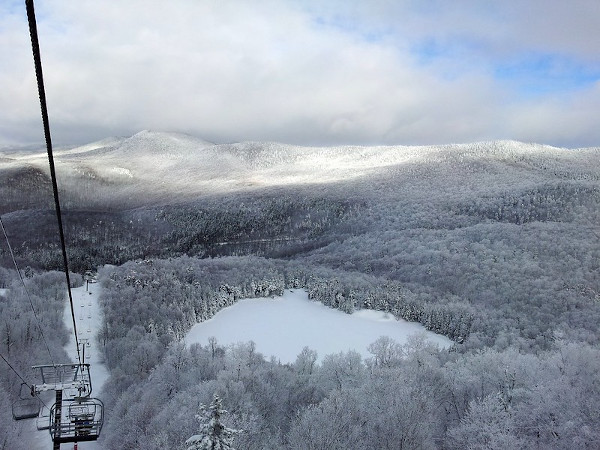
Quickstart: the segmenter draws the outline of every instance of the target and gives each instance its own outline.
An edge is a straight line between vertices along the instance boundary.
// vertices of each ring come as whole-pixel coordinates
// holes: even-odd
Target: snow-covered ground
[[[220,311],[211,319],[193,326],[184,339],[187,344],[198,343],[206,345],[210,336],[214,336],[219,344],[226,345],[242,342],[255,341],[257,350],[268,358],[273,355],[283,363],[293,362],[305,345],[317,351],[320,361],[326,355],[343,351],[356,350],[364,357],[371,356],[366,347],[381,336],[388,336],[399,343],[404,343],[410,335],[424,333],[428,340],[444,348],[448,347],[453,343],[448,338],[428,331],[420,324],[396,319],[391,314],[369,310],[361,310],[349,315],[342,312],[325,306],[319,302],[310,301],[305,290],[286,290],[283,297],[246,299]]]
[[[96,339],[97,333],[101,326],[102,321],[98,299],[100,288],[100,284],[89,284],[87,291],[85,285],[72,290],[77,330],[80,341],[85,343],[85,362],[90,364],[90,369],[93,392],[91,396],[101,398],[100,394],[103,385],[108,376],[108,372],[101,361],[101,354]],[[70,306],[66,301],[63,319],[65,325],[70,332],[70,339],[65,349],[69,355],[72,363],[78,360],[75,342],[73,336],[73,324]],[[46,450],[52,446],[49,430],[37,431],[35,421],[27,421],[31,431],[36,433],[35,447],[31,450]],[[79,442],[78,450],[93,449],[97,450],[103,447],[96,442]],[[72,448],[72,444],[62,444],[63,448]],[[53,397],[51,396],[47,406],[51,406]],[[48,410],[43,412],[47,414]]]
[[[102,320],[100,308],[98,301],[100,290],[100,284],[96,283],[90,283],[86,289],[86,285],[72,290],[73,299],[78,333],[81,342],[85,342],[85,362],[90,364],[90,371],[93,391],[91,396],[101,398],[100,393],[105,382],[109,375],[107,370],[102,362],[102,355],[96,339],[97,334],[102,324]],[[96,442],[83,442],[78,444],[78,450],[93,449],[100,449],[103,447]],[[74,339],[71,339],[66,349],[73,361],[77,361],[77,353]],[[67,304],[64,314],[64,323],[70,331],[73,328],[70,308]]]
[[[80,342],[86,342],[85,351],[85,362],[90,364],[90,370],[93,390],[92,397],[98,396],[101,391],[103,385],[109,375],[107,370],[102,362],[102,355],[96,340],[96,336],[102,324],[102,318],[98,298],[100,291],[100,284],[94,283],[90,283],[86,292],[86,285],[72,290],[77,328]],[[70,307],[67,304],[64,314],[64,322],[67,328],[72,331],[73,327]],[[71,339],[66,349],[73,361],[77,361],[77,352],[74,339]]]

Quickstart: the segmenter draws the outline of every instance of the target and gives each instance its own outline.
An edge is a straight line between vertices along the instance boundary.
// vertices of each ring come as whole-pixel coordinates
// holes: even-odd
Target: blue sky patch
[[[571,58],[552,54],[538,54],[530,53],[507,63],[498,65],[494,71],[495,78],[501,81],[514,84],[521,93],[535,96],[557,92],[571,91],[584,89],[600,80],[600,66],[586,65]]]

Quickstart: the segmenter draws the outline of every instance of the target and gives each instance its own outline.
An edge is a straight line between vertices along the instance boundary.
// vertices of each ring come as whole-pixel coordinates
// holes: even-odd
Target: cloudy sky
[[[146,129],[189,133],[214,142],[264,140],[311,145],[354,144],[426,144],[511,139],[570,147],[600,146],[600,0],[113,0],[36,0],[36,11],[53,139],[57,145],[83,143],[110,136],[127,136]],[[0,147],[44,142],[24,2],[20,0],[0,0]]]

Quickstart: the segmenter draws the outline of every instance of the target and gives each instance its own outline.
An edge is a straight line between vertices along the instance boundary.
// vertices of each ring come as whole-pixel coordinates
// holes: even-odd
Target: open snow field
[[[360,310],[350,315],[325,306],[319,302],[309,301],[307,291],[296,289],[285,291],[284,296],[273,298],[260,298],[240,300],[235,304],[220,311],[211,319],[193,326],[184,339],[187,344],[198,343],[206,345],[210,336],[214,336],[220,345],[227,345],[254,340],[258,351],[268,358],[274,356],[283,363],[292,363],[305,345],[318,352],[320,362],[325,355],[356,349],[364,358],[372,355],[367,351],[367,346],[385,334],[399,343],[405,343],[410,335],[424,333],[430,341],[444,348],[448,347],[453,343],[448,338],[428,331],[420,324],[395,319],[392,314],[369,310]]]

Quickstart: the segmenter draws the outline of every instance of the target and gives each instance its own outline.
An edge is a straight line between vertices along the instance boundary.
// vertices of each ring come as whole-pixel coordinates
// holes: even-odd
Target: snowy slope
[[[102,387],[108,376],[108,372],[104,366],[101,357],[101,351],[98,347],[96,336],[102,324],[102,318],[98,299],[100,291],[100,284],[90,284],[86,291],[86,285],[81,287],[72,289],[73,298],[78,335],[82,342],[87,342],[85,352],[85,362],[91,364],[90,369],[93,389],[92,396],[98,396],[102,389]],[[70,306],[66,306],[64,313],[64,322],[66,326],[72,333],[73,325],[71,314]],[[66,349],[73,361],[77,361],[77,354],[74,339],[70,339]]]

